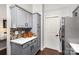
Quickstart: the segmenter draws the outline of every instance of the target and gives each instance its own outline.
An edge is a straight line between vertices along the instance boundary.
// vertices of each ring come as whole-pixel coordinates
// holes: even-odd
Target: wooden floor
[[[4,49],[0,51],[0,55],[6,55],[6,49]]]
[[[39,52],[35,55],[62,55],[56,50],[55,50],[48,48],[44,48],[44,50],[42,51],[37,51]]]
[[[56,50],[55,50],[48,48],[46,48],[42,51],[37,51],[39,52],[35,55],[62,55]],[[0,50],[0,55],[6,55],[6,49],[5,49],[1,51]]]

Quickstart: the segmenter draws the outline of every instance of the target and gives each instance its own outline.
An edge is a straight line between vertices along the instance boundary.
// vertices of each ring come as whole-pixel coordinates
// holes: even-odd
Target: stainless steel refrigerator
[[[61,21],[60,26],[59,35],[60,33],[59,37],[62,44],[62,51],[64,55],[66,55],[75,54],[74,50],[72,48],[69,43],[72,42],[70,43],[75,43],[79,44],[79,16],[75,16],[77,17],[63,17]]]

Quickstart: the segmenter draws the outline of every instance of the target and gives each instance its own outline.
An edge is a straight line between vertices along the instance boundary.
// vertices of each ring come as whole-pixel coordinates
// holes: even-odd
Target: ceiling
[[[78,5],[79,4],[45,4],[45,11],[54,10],[63,8],[72,7],[76,8]]]

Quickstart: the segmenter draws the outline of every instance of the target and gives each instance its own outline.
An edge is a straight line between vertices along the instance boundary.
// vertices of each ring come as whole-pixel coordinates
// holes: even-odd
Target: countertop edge
[[[76,53],[79,53],[79,51],[75,49],[76,47],[74,48],[73,44],[76,44],[74,43],[69,42],[71,43],[69,43],[70,45]],[[79,45],[79,44],[77,44],[75,45]],[[77,48],[78,48],[79,47],[77,47]]]
[[[32,39],[28,39],[30,40],[26,42],[21,44],[22,43],[15,42],[11,40],[9,41],[11,42],[19,45],[23,45],[28,42],[32,40],[38,38],[36,37]],[[25,40],[27,40],[26,38]],[[16,40],[16,39],[15,38],[15,40]]]

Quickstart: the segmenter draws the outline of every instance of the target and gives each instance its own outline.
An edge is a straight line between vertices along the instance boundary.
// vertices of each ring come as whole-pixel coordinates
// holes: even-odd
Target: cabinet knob
[[[27,22],[26,24],[25,22],[25,26],[28,26]]]
[[[56,37],[60,36],[58,35],[57,33]]]

